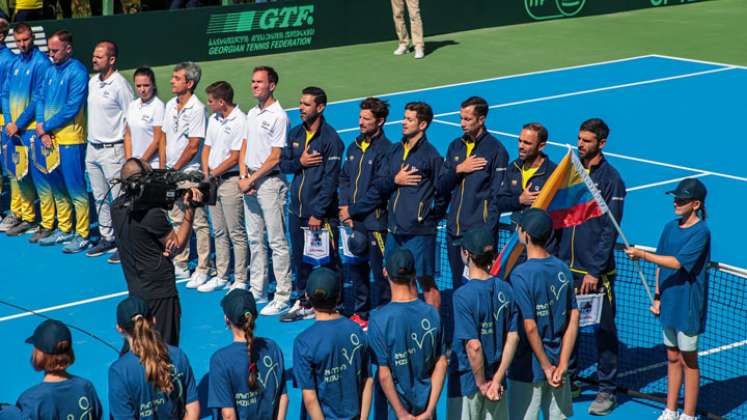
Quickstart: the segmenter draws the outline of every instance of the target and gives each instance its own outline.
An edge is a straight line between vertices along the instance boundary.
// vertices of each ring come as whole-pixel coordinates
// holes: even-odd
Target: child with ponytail
[[[139,297],[131,296],[119,303],[117,310],[117,329],[128,342],[130,350],[113,363],[109,370],[109,405],[112,419],[173,419],[198,420],[200,409],[193,371],[185,354],[178,348],[166,344],[154,328],[155,320],[151,315],[146,302]]]
[[[219,350],[211,356],[209,379],[208,406],[213,412],[214,418],[221,418],[225,420],[242,419],[286,419],[288,400],[285,384],[285,369],[283,355],[278,345],[270,339],[255,336],[255,323],[258,315],[255,301],[251,292],[241,289],[233,289],[221,301],[226,325],[232,331],[233,343]]]

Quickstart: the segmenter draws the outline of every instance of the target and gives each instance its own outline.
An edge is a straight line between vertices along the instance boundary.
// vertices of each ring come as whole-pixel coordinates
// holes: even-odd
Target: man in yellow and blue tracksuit
[[[574,277],[574,285],[577,294],[600,293],[604,294],[599,326],[595,331],[598,360],[597,369],[597,378],[599,385],[599,392],[589,408],[589,414],[606,415],[612,412],[616,405],[616,379],[618,371],[618,339],[615,321],[615,295],[614,291],[615,269],[614,251],[618,233],[608,215],[604,214],[573,227],[561,229],[559,236],[558,257],[567,263]],[[580,159],[608,206],[612,215],[618,222],[622,223],[624,200],[626,193],[625,185],[618,172],[605,158],[602,151],[609,134],[609,129],[602,119],[593,118],[586,121],[580,127],[578,138],[578,149]],[[575,362],[568,369],[572,377],[578,371]]]
[[[390,301],[390,290],[388,282],[383,273],[383,259],[387,225],[387,197],[379,195],[374,186],[378,179],[387,176],[388,158],[392,145],[382,129],[389,113],[389,105],[379,98],[368,98],[360,103],[359,124],[361,133],[348,147],[340,178],[340,222],[361,233],[368,243],[361,261],[345,261],[344,255],[345,272],[353,283],[354,307],[351,319],[367,330],[369,310],[385,304]],[[373,274],[375,292],[371,294],[370,279]]]
[[[30,173],[29,162],[24,158],[28,155],[19,137],[7,136],[5,130],[1,130],[2,136],[1,150],[3,174],[9,179],[11,197],[10,204],[10,212],[0,225],[0,232],[6,232],[13,237],[33,228],[35,221],[34,198],[34,188]],[[0,15],[0,87],[5,87],[7,78],[10,74],[10,70],[17,58],[5,45],[5,38],[9,28],[7,16]],[[3,115],[6,111],[4,103],[3,104]],[[3,102],[8,96],[3,95]],[[0,191],[2,191],[2,185],[0,181]]]
[[[47,238],[39,240],[39,245],[52,245],[65,242],[63,253],[74,253],[84,251],[89,246],[89,201],[84,171],[85,159],[85,138],[83,116],[83,106],[86,101],[88,85],[88,74],[82,63],[72,57],[72,36],[69,32],[62,30],[54,33],[48,40],[49,56],[53,63],[44,76],[43,85],[36,108],[36,127],[37,141],[41,140],[45,150],[43,159],[39,153],[35,155],[38,160],[45,160],[46,169],[51,172],[56,172],[61,176],[51,176],[49,180],[54,197],[57,214],[58,230]],[[51,167],[57,154],[59,162],[57,167]],[[75,232],[73,232],[73,206],[75,213]]]
[[[41,147],[40,143],[35,142],[36,134],[35,112],[37,99],[42,89],[43,78],[51,64],[47,56],[34,46],[32,29],[26,23],[19,23],[14,29],[14,38],[20,54],[10,67],[2,92],[2,107],[5,123],[2,133],[10,138],[20,138],[22,143],[28,150],[29,175],[19,182],[23,190],[23,184],[32,182],[38,195],[41,218],[39,228],[29,241],[34,243],[53,234],[55,211],[54,200],[47,176],[34,161],[33,147]],[[29,204],[33,213],[33,200]]]
[[[314,317],[314,311],[309,302],[304,297],[307,279],[314,265],[322,265],[339,271],[339,256],[337,251],[338,227],[338,186],[341,160],[344,150],[344,144],[333,127],[328,124],[322,114],[327,104],[327,94],[319,87],[307,87],[302,92],[299,109],[302,123],[289,131],[287,144],[282,152],[279,167],[282,173],[293,175],[290,191],[290,202],[288,218],[289,231],[291,239],[291,255],[296,277],[296,288],[298,299],[290,310],[279,319],[284,322],[289,322]],[[313,231],[326,230],[329,234],[329,255],[315,264],[304,261],[304,242],[306,229]]]
[[[489,108],[487,102],[482,97],[470,97],[460,104],[461,125],[464,134],[450,143],[438,181],[439,194],[450,197],[450,205],[447,217],[447,252],[452,275],[452,288],[457,289],[465,280],[463,275],[464,267],[461,246],[456,244],[464,232],[477,228],[487,228],[496,234],[500,215],[503,210],[496,205],[496,196],[504,178],[508,161],[508,155],[503,145],[487,131],[485,123]]]

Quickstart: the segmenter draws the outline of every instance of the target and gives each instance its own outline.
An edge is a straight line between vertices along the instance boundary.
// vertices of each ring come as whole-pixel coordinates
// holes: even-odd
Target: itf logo
[[[525,9],[530,17],[535,20],[543,20],[574,16],[580,12],[586,4],[586,0],[524,0]]]

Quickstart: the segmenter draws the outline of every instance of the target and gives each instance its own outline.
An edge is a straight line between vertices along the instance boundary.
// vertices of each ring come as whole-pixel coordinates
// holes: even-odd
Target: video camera
[[[204,182],[199,172],[186,173],[168,169],[154,169],[149,171],[136,174],[123,181],[124,192],[127,204],[134,210],[144,210],[155,208],[171,209],[176,201],[186,194],[190,192],[190,188],[179,188],[177,184],[187,181],[197,183],[197,187],[202,194],[203,198],[201,202],[195,202],[190,199],[192,207],[200,207],[206,205],[215,205],[217,200],[217,191],[218,185],[215,179]]]

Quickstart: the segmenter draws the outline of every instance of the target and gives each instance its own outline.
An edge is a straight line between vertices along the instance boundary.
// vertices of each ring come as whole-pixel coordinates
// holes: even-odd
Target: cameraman
[[[176,286],[175,270],[171,258],[184,249],[191,234],[194,209],[192,202],[201,202],[203,197],[198,188],[193,188],[183,197],[184,217],[177,230],[173,228],[164,209],[156,207],[140,210],[133,208],[134,199],[130,185],[137,184],[138,179],[151,170],[149,164],[136,158],[130,158],[124,163],[121,172],[124,193],[113,202],[111,212],[116,244],[119,250],[121,262],[130,295],[141,297],[146,301],[156,320],[156,328],[167,343],[178,347],[181,309]]]

